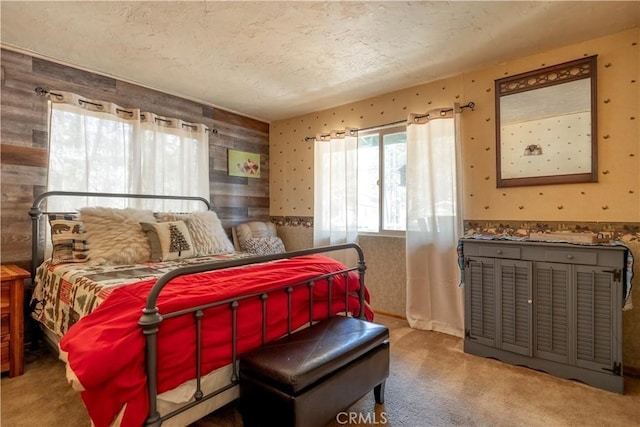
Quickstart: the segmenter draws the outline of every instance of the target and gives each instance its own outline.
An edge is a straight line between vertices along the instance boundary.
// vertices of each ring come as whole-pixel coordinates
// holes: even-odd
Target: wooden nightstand
[[[23,312],[24,290],[24,279],[29,278],[30,274],[26,271],[15,265],[2,265],[0,273],[1,286],[0,299],[1,334],[1,348],[0,369],[2,372],[9,371],[9,376],[12,377],[23,374],[24,370],[24,321]]]

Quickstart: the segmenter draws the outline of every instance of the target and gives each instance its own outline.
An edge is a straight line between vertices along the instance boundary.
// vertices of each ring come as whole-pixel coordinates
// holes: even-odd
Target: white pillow
[[[190,233],[196,255],[201,256],[229,253],[234,252],[234,247],[224,229],[215,211],[206,211],[204,212],[196,212],[188,214],[177,214],[165,213],[157,215],[160,221],[176,221],[181,220],[185,222]]]
[[[197,212],[190,214],[186,221],[197,251],[200,256],[229,253],[234,252],[234,248],[217,215],[214,211],[208,211],[204,212]]]
[[[149,242],[140,225],[141,222],[156,222],[152,211],[128,208],[122,209],[98,207],[80,209],[80,218],[84,226],[89,249],[88,256],[92,262],[107,264],[133,264],[150,260],[151,251]]]
[[[191,237],[186,225],[183,221],[170,221],[172,222],[150,223],[144,222],[140,224],[143,230],[146,234],[150,243],[151,251],[150,259],[155,262],[172,260],[191,257],[195,254]]]

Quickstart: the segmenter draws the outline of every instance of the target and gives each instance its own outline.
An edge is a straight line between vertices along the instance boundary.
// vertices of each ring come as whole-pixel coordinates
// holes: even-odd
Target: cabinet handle
[[[527,303],[528,301],[528,304],[532,304],[533,303],[532,299],[528,299]]]
[[[569,254],[567,256],[568,259],[572,259],[575,257],[573,255]]]
[[[496,251],[497,254],[502,254],[502,250],[499,249],[497,250]]]

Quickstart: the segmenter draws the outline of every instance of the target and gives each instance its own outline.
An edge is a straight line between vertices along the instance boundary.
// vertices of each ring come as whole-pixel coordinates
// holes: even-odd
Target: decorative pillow
[[[187,223],[188,227],[193,239],[199,255],[209,255],[226,253],[230,253],[234,252],[234,248],[217,215],[214,211],[209,211],[205,212],[195,212],[188,216]]]
[[[196,212],[188,214],[178,214],[164,213],[156,215],[159,221],[178,221],[182,220],[186,223],[194,245],[195,255],[202,256],[229,253],[233,252],[234,248],[215,211],[206,211],[204,212]]]
[[[142,229],[146,234],[150,243],[151,251],[150,259],[155,262],[194,257],[193,245],[189,231],[186,224],[182,221],[169,221],[171,222],[151,223],[140,223]]]
[[[250,238],[273,237],[277,237],[275,224],[270,222],[254,221],[249,222],[237,225],[233,230],[235,239],[237,244],[237,249],[241,251],[247,251],[245,241]]]
[[[283,241],[279,237],[271,236],[265,237],[251,237],[245,240],[245,251],[254,254],[261,255],[265,255],[281,253],[285,252],[285,247]]]
[[[52,214],[48,216],[51,230],[52,251],[51,260],[51,264],[87,262],[88,258],[88,248],[85,231],[77,214]]]
[[[89,245],[89,257],[92,262],[107,264],[133,264],[148,261],[151,253],[150,244],[140,225],[141,222],[156,222],[152,211],[129,208],[122,209],[101,207],[93,207],[80,209],[80,218],[86,231]]]

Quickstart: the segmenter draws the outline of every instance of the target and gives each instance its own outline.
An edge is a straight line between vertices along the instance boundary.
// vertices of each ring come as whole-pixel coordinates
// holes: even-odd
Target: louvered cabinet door
[[[499,348],[516,353],[530,356],[532,351],[532,265],[529,261],[503,260],[497,261],[500,274],[498,278],[499,316]]]
[[[534,356],[540,358],[562,363],[568,363],[570,359],[570,352],[569,339],[571,334],[570,329],[571,310],[570,301],[571,265],[555,263],[537,262],[534,265],[534,279],[533,286],[534,294],[532,302],[534,314]]]
[[[468,259],[467,272],[465,278],[465,326],[467,338],[489,346],[495,347],[496,329],[496,311],[495,270],[495,260],[490,258],[473,257]]]
[[[576,321],[576,362],[578,366],[599,371],[616,372],[620,375],[621,356],[618,350],[615,336],[619,336],[618,329],[618,315],[621,305],[618,297],[620,293],[620,281],[614,280],[614,272],[609,269],[585,266],[575,266],[576,301],[575,313]]]
[[[582,381],[591,385],[618,393],[624,393],[622,361],[622,314],[623,300],[628,292],[628,248],[619,244],[603,245],[579,245],[557,242],[487,240],[483,238],[463,238],[465,297],[465,353],[494,358],[513,364],[539,369],[560,377]]]

